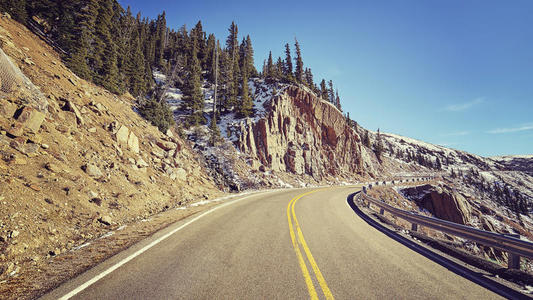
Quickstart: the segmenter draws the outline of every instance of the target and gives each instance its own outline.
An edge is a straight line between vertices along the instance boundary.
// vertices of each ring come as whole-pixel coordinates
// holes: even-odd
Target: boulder
[[[24,147],[26,143],[26,138],[21,137],[17,137],[13,139],[12,139],[10,143],[10,145],[12,148],[17,150],[21,152],[22,153],[24,153]]]
[[[15,104],[2,100],[0,100],[0,115],[1,115],[7,118],[12,118],[14,115],[17,109],[17,107]]]
[[[140,152],[139,145],[139,140],[136,135],[132,132],[130,130],[129,136],[127,142],[128,149],[137,154]]]
[[[169,128],[166,132],[165,134],[169,137],[174,137],[174,134],[173,134],[171,129]]]
[[[129,135],[129,130],[126,126],[122,125],[115,134],[115,137],[118,143],[125,145],[129,144],[128,143]]]
[[[158,146],[162,149],[166,151],[170,151],[177,148],[177,145],[174,143],[167,141],[157,141],[157,146]]]
[[[36,133],[39,131],[41,125],[44,120],[45,116],[45,114],[31,107],[27,106],[22,109],[22,110],[20,114],[17,119],[20,123],[21,123],[27,128]]]
[[[408,188],[402,190],[402,193],[410,199],[415,201],[419,207],[425,208],[435,216],[440,219],[446,220],[465,225],[469,223],[472,209],[467,201],[462,194],[448,188],[428,184],[426,185]]]
[[[145,168],[149,166],[149,165],[144,159],[140,158],[139,158],[136,163],[137,167],[140,168]]]
[[[23,151],[23,153],[31,157],[37,156],[38,155],[38,151],[40,148],[40,146],[38,144],[34,143],[28,143],[24,146]]]
[[[187,178],[187,172],[182,168],[178,168],[174,173],[176,177],[175,179],[181,181],[185,181]]]
[[[85,123],[81,113],[80,112],[76,105],[72,102],[68,100],[67,99],[65,103],[64,110],[66,110],[72,112],[75,114],[76,120],[78,125],[82,125]]]
[[[45,168],[51,172],[55,173],[59,173],[63,170],[60,167],[53,163],[47,163],[46,165],[45,163]]]
[[[111,217],[110,217],[106,215],[107,216],[103,216],[98,219],[99,222],[105,225],[111,225],[112,222]]]
[[[99,178],[103,176],[103,174],[101,170],[96,166],[93,164],[87,164],[82,167],[82,168],[88,175],[94,178]]]
[[[19,122],[15,122],[15,123],[11,125],[11,126],[7,131],[8,134],[15,137],[19,137],[23,135],[24,133],[24,126],[23,124]]]
[[[160,148],[153,148],[151,152],[151,154],[155,156],[160,159],[161,159],[165,158],[165,154],[163,150]]]
[[[62,133],[66,133],[64,134],[70,133],[70,129],[69,127],[62,124],[59,124],[55,126],[56,130]]]
[[[95,112],[97,113],[101,113],[107,111],[107,108],[102,104],[98,102],[92,101],[89,104],[89,108]]]

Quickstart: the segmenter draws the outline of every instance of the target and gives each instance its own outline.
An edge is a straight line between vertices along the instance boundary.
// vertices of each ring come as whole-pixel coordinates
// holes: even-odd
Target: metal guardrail
[[[417,231],[419,225],[434,229],[443,232],[471,240],[484,245],[500,249],[508,253],[508,268],[516,269],[520,269],[520,258],[521,256],[533,259],[533,243],[519,239],[519,235],[513,235],[500,234],[471,227],[436,218],[420,215],[415,212],[405,211],[394,207],[380,200],[374,199],[366,194],[367,190],[372,188],[373,184],[369,184],[363,187],[363,192],[358,194],[368,203],[368,207],[372,204],[380,208],[380,215],[386,211],[405,220],[409,221],[412,225],[411,230]],[[423,178],[422,180],[426,180],[431,178]],[[421,181],[421,179],[416,180]]]

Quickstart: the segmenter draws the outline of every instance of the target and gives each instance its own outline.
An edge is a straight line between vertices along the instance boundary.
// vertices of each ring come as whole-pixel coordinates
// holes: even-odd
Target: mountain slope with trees
[[[252,40],[250,36],[243,37],[239,43],[239,32],[237,24],[231,22],[224,49],[220,48],[219,38],[205,32],[200,21],[189,31],[185,25],[177,30],[167,27],[165,11],[154,20],[143,17],[140,13],[134,16],[129,7],[125,9],[115,0],[83,0],[69,1],[49,0],[19,1],[5,0],[0,2],[0,9],[9,12],[14,18],[33,29],[43,33],[57,45],[67,66],[80,77],[93,82],[116,94],[128,93],[140,99],[141,109],[145,108],[151,111],[142,115],[150,118],[155,110],[165,115],[166,106],[160,105],[156,110],[152,101],[161,102],[161,90],[157,89],[152,77],[153,71],[157,70],[170,78],[169,84],[177,83],[186,95],[190,116],[183,126],[187,127],[206,123],[206,119],[199,110],[203,106],[200,87],[204,79],[214,84],[217,69],[219,78],[218,114],[236,111],[240,117],[249,117],[254,113],[247,85],[248,79],[260,77],[289,83],[304,84],[316,92],[320,91],[313,81],[313,75],[310,68],[304,68],[300,45],[296,39],[294,46],[295,51],[294,64],[289,43],[285,45],[285,59],[278,58],[275,64],[269,56],[269,64],[264,66],[261,73],[255,69]],[[321,95],[340,108],[340,98],[334,94],[333,84],[330,79],[329,87],[321,86]],[[159,122],[152,118],[164,132],[173,123],[168,121]]]

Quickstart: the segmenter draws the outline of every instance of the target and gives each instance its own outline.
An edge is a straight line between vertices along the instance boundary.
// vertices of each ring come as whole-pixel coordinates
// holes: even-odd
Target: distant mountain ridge
[[[504,156],[497,156],[489,157],[492,159],[505,166],[506,169],[510,170],[526,172],[531,175],[533,175],[533,155],[506,155]]]

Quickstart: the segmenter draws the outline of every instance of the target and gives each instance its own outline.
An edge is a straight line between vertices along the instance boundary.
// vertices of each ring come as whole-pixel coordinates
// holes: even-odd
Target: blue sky
[[[399,134],[486,156],[508,154],[533,154],[533,1],[525,0],[502,1],[488,0],[478,1],[460,0],[424,1],[405,0],[377,1],[206,1],[118,0],[124,7],[131,6],[134,13],[141,11],[144,16],[154,17],[165,9],[169,26],[177,29],[185,23],[190,30],[200,19],[207,33],[213,33],[223,42],[227,35],[227,29],[233,19],[238,26],[240,37],[249,33],[254,47],[256,65],[259,69],[271,49],[274,56],[283,56],[283,45],[288,42],[293,46],[295,36],[300,43],[305,66],[311,67],[317,82],[323,78],[332,79],[339,91],[344,111],[366,128]]]

